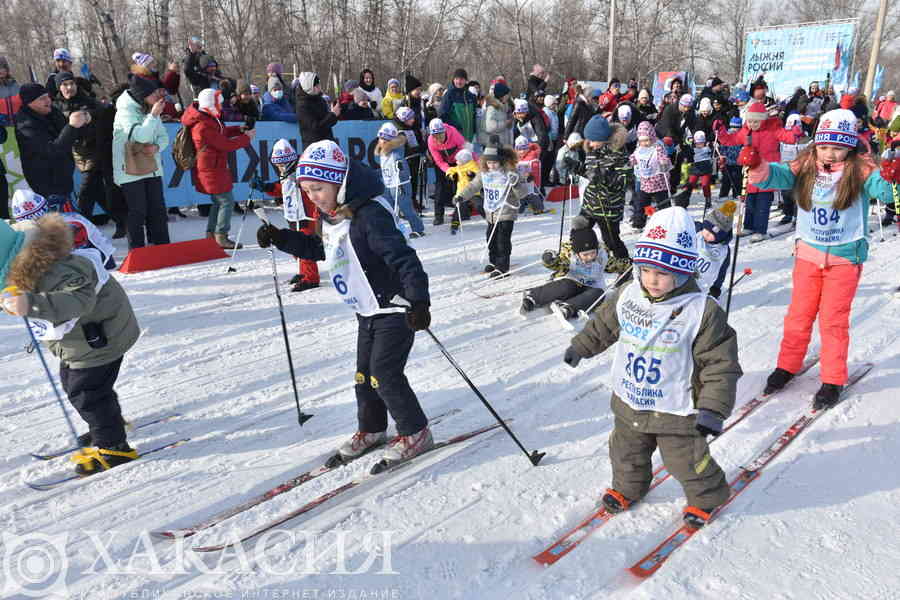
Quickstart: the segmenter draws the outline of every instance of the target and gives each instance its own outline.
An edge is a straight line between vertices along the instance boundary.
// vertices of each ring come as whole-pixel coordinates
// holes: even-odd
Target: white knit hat
[[[523,99],[514,99],[514,114],[526,114],[530,112],[527,100]]]
[[[693,137],[693,143],[704,143],[707,141],[705,132],[701,130],[694,132]]]
[[[296,178],[298,182],[306,180],[318,181],[342,185],[348,169],[348,164],[346,156],[336,143],[330,140],[324,140],[309,145],[304,151],[298,163],[296,174]]]
[[[17,189],[14,194],[11,202],[12,214],[13,218],[17,220],[35,220],[49,212],[49,207],[44,197],[30,190],[22,189]]]
[[[283,164],[295,161],[298,157],[296,151],[288,141],[288,140],[282,138],[277,141],[273,147],[272,154],[270,159],[272,164]]]
[[[854,113],[846,109],[836,109],[827,112],[821,116],[814,138],[814,144],[838,145],[852,149],[856,147],[858,142],[857,119]]]
[[[712,102],[709,97],[704,97],[700,99],[699,106],[699,112],[704,113],[709,113],[713,112]]]
[[[466,148],[462,148],[456,153],[455,158],[457,165],[463,165],[473,160],[473,154],[470,150]]]
[[[137,65],[146,67],[148,65],[154,60],[152,56],[145,53],[135,52],[132,56],[132,61]]]
[[[398,137],[398,131],[395,125],[389,122],[385,122],[380,128],[377,135],[380,139],[388,141],[392,140]]]
[[[404,106],[398,108],[395,113],[396,118],[400,121],[404,122],[415,116],[415,112],[409,107]]]
[[[217,118],[221,115],[222,95],[221,91],[208,88],[201,91],[198,95],[198,107],[200,111],[211,115]]]
[[[446,127],[443,121],[439,118],[433,118],[429,123],[429,134],[436,134],[443,133],[446,131]]]
[[[515,139],[514,146],[514,150],[525,150],[529,148],[529,141],[525,137],[520,135]]]
[[[696,243],[696,228],[693,220],[684,208],[675,206],[658,211],[653,214],[635,247],[633,261],[637,265],[645,265],[670,272],[676,275],[692,275],[695,270],[698,253]]]

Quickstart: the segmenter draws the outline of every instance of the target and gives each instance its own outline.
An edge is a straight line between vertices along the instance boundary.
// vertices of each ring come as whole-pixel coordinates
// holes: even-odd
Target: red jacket
[[[757,149],[763,162],[781,162],[780,149],[780,143],[795,144],[802,133],[798,125],[792,130],[785,130],[779,118],[767,118],[762,124],[759,130],[751,132],[746,124],[738,131],[733,134],[729,133],[722,127],[716,131],[719,144],[730,146],[745,146],[748,133],[752,133],[752,146]],[[748,192],[752,193],[770,190],[761,190],[753,185],[749,185]]]
[[[197,161],[192,173],[192,179],[198,192],[209,194],[219,194],[230,192],[233,187],[233,177],[228,165],[228,156],[230,152],[249,146],[251,139],[242,133],[239,126],[225,126],[217,119],[198,110],[193,104],[185,112],[181,120],[182,125],[190,128],[193,141],[197,150]]]

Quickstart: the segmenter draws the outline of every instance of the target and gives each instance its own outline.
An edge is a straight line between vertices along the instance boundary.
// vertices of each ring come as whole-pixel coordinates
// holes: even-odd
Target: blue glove
[[[706,409],[699,409],[696,419],[695,429],[705,436],[710,435],[717,436],[722,434],[724,418],[719,414],[713,411]]]
[[[564,357],[564,362],[568,365],[573,368],[577,367],[582,358],[575,349],[570,345],[565,352]]]

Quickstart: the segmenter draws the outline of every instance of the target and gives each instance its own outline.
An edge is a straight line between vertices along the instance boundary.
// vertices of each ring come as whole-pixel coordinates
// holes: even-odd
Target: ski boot
[[[568,320],[572,318],[577,315],[577,310],[570,305],[564,302],[556,300],[551,305],[551,310],[556,313],[560,315],[563,319]]]
[[[499,269],[500,268],[496,268],[488,274],[491,279],[500,279],[504,278],[508,276],[507,272]]]
[[[523,293],[522,301],[519,312],[523,316],[528,313],[534,310],[536,306],[534,300],[527,291]]]
[[[325,462],[325,466],[329,468],[334,468],[348,463],[373,450],[383,445],[387,439],[386,432],[367,433],[365,432],[356,432],[350,439],[339,447],[338,451]]]
[[[427,426],[415,433],[405,436],[399,435],[389,442],[389,446],[380,461],[374,465],[370,471],[371,474],[377,474],[390,468],[394,465],[408,460],[434,447],[434,441],[429,427]]]
[[[687,506],[683,512],[683,520],[686,525],[694,529],[700,529],[708,522],[714,509],[702,509],[692,506]]]
[[[138,458],[138,453],[125,442],[110,448],[91,447],[83,449],[69,458],[76,464],[75,471],[80,476],[88,476],[132,461]]]
[[[622,495],[622,494],[611,488],[608,488],[602,497],[601,502],[609,513],[616,514],[620,513],[628,509],[633,502]]]
[[[295,285],[299,283],[303,280],[303,275],[300,274],[296,274],[290,279],[289,284],[291,285]]]
[[[766,395],[770,395],[784,388],[793,378],[794,374],[787,371],[781,368],[776,368],[768,377],[763,394]]]
[[[488,263],[483,269],[483,273],[488,274],[492,273],[495,269],[495,265]]]
[[[302,279],[292,287],[291,292],[301,292],[317,288],[321,285],[317,282],[310,282]]]
[[[92,436],[90,432],[77,436],[78,447],[82,448],[88,448],[93,446]]]
[[[829,409],[839,402],[843,386],[834,384],[823,383],[815,395],[813,403],[813,409],[817,411]]]

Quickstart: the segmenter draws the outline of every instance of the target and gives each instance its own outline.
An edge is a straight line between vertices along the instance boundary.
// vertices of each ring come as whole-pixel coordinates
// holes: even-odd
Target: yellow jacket
[[[385,119],[393,119],[395,115],[395,109],[401,105],[405,97],[401,94],[392,95],[390,91],[388,91],[382,100],[381,105],[381,111]]]
[[[455,181],[457,186],[455,195],[461,195],[471,181],[479,171],[478,163],[473,159],[467,163],[448,168],[446,172],[447,177]]]

